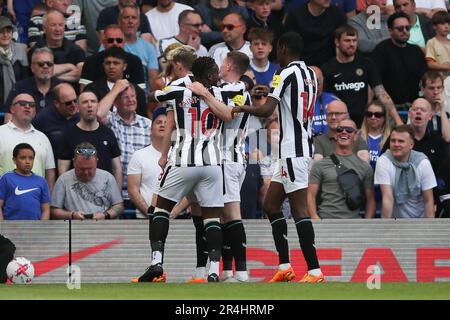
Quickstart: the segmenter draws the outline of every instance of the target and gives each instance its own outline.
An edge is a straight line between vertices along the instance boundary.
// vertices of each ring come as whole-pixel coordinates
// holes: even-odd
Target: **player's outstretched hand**
[[[187,84],[187,88],[190,90],[195,94],[203,97],[207,95],[209,91],[206,89],[204,85],[197,81],[190,84]]]

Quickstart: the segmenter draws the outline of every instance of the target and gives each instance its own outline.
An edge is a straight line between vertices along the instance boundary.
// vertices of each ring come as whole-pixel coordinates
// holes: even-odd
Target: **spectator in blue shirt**
[[[48,187],[46,180],[42,177],[34,174],[32,171],[34,160],[35,152],[32,146],[26,143],[19,143],[13,150],[13,160],[16,166],[15,170],[5,173],[0,180],[0,220],[48,220],[50,215],[50,199]]]
[[[275,73],[280,67],[278,64],[272,63],[269,59],[269,55],[273,48],[272,44],[274,39],[273,33],[267,29],[259,28],[254,28],[249,31],[248,37],[250,42],[250,50],[252,51],[253,57],[250,61],[250,69],[255,73],[256,84],[262,84],[266,86],[270,87],[272,79]]]

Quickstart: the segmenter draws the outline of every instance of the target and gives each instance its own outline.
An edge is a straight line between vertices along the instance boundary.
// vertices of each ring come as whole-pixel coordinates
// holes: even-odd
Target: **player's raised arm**
[[[204,85],[199,82],[195,82],[187,85],[187,88],[197,95],[201,96],[203,99],[211,109],[216,116],[223,121],[228,121],[232,120],[232,116],[231,112],[233,108],[230,106],[228,106],[214,97],[214,96]]]

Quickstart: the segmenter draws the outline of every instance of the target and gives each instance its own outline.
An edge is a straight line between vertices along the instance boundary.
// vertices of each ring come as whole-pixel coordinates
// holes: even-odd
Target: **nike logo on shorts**
[[[17,186],[15,189],[15,195],[21,195],[26,193],[31,192],[38,189],[39,188],[35,188],[29,189],[19,190],[19,189]]]

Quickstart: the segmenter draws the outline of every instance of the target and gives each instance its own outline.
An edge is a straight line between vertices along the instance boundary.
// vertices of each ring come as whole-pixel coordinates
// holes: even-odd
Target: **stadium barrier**
[[[370,275],[368,268],[373,265],[378,265],[381,269],[381,281],[398,282],[427,282],[450,281],[450,220],[419,219],[415,220],[377,220],[327,220],[314,222],[317,250],[322,269],[328,281],[344,281],[365,282]],[[149,230],[147,220],[114,220],[110,221],[72,221],[72,263],[81,269],[81,283],[112,283],[129,282],[132,277],[141,275],[150,262],[150,253],[148,236]],[[9,238],[17,245],[16,256],[24,256],[34,263],[36,271],[35,283],[64,283],[68,280],[69,221],[2,221],[0,225],[0,233]],[[196,263],[194,233],[194,227],[190,220],[171,220],[164,264],[168,282],[184,282],[190,278]],[[272,238],[270,225],[267,220],[244,220],[247,233],[248,267],[252,281],[268,281],[279,263]],[[288,221],[288,236],[293,266],[299,278],[307,270],[301,253],[295,228],[292,221]]]

